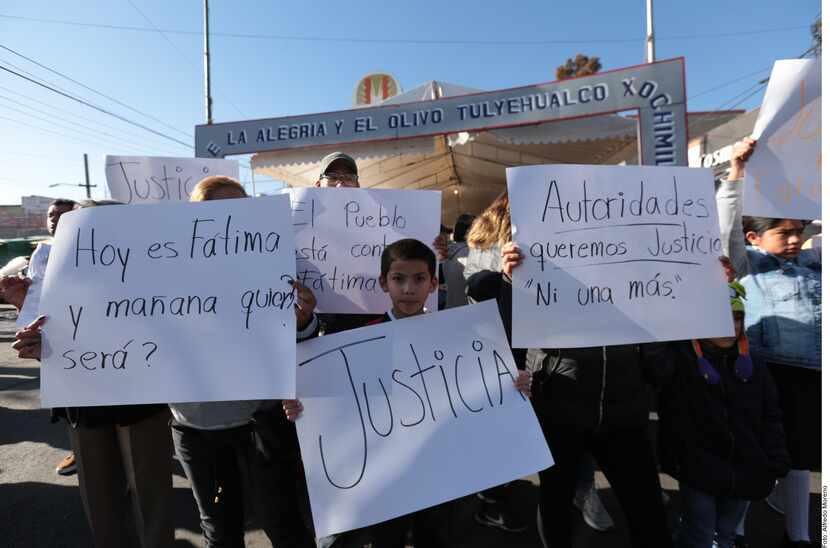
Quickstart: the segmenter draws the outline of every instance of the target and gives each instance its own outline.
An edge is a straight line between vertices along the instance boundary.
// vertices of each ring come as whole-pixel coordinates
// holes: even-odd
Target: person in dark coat
[[[663,471],[675,477],[680,484],[680,507],[681,521],[676,533],[676,548],[730,547],[734,545],[737,526],[749,500],[759,500],[771,493],[777,478],[785,477],[790,467],[781,413],[774,381],[765,365],[750,358],[748,341],[743,327],[745,290],[737,281],[730,284],[732,312],[735,325],[735,337],[650,344],[642,346],[649,376],[661,390],[659,410],[660,420],[660,448]]]
[[[544,547],[572,547],[571,506],[579,475],[580,461],[587,449],[593,454],[620,502],[627,520],[631,545],[640,548],[665,548],[671,545],[653,448],[647,432],[652,390],[645,377],[639,345],[619,345],[564,349],[527,349],[527,370],[533,373],[533,396],[531,400],[555,462],[553,466],[540,472],[540,501],[537,517],[537,524]],[[476,301],[496,297],[509,339],[512,332],[512,270],[522,262],[522,253],[514,243],[507,243],[501,249],[501,272],[482,271],[468,278],[468,295]]]

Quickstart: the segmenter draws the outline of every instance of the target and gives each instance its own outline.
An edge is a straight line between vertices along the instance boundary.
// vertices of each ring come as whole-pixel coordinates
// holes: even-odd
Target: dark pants
[[[251,426],[219,430],[199,430],[174,424],[172,430],[174,445],[185,473],[190,482],[199,512],[202,530],[207,548],[243,548],[246,519],[255,514],[273,546],[314,546],[313,536],[303,525],[298,509],[298,498],[295,488],[296,470],[283,468],[280,459],[263,451],[263,445]]]
[[[545,543],[549,548],[566,548],[572,546],[571,505],[579,475],[580,463],[586,450],[590,450],[610,483],[622,507],[628,522],[631,546],[639,548],[664,548],[672,545],[667,529],[654,453],[645,428],[593,433],[577,431],[558,425],[546,424],[545,420],[540,418],[541,425],[555,462],[554,466],[540,472],[540,512]]]
[[[457,501],[450,501],[375,525],[368,528],[373,548],[405,548],[408,530],[412,529],[415,548],[451,548],[459,543],[453,536],[454,508]]]
[[[172,482],[172,450],[168,428],[169,412],[165,410],[127,426],[116,425],[86,426],[82,423],[70,428],[70,437],[78,468],[80,493],[96,548],[132,547],[134,535],[142,548],[159,548],[172,546],[174,541],[172,514],[173,489]]]
[[[822,420],[821,407],[821,371],[819,370],[767,362],[768,368],[775,381],[779,397],[779,403],[782,411],[788,451],[791,458],[793,470],[802,470],[821,471],[821,424]]]

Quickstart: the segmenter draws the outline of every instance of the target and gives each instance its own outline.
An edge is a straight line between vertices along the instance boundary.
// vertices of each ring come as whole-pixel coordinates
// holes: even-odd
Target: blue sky
[[[605,70],[639,64],[644,60],[645,0],[519,1],[513,2],[447,1],[394,2],[366,1],[248,2],[213,0],[210,5],[214,118],[217,122],[346,109],[357,81],[369,72],[384,71],[395,75],[405,90],[433,78],[487,91],[553,80],[557,65],[579,52],[600,57]],[[0,47],[0,65],[53,85],[174,139],[192,144],[193,126],[204,121],[202,70],[202,0],[102,0],[70,2],[7,0],[0,5],[0,44],[123,103],[119,105]],[[809,27],[820,11],[820,0],[799,0],[787,4],[770,0],[698,0],[694,2],[654,0],[658,59],[685,56],[690,111],[758,107],[764,94],[757,82],[765,77],[776,59],[797,57],[811,46]],[[83,198],[83,189],[66,186],[47,188],[53,183],[77,183],[83,180],[82,153],[89,153],[94,197],[104,197],[103,154],[193,156],[190,148],[85,107],[0,70],[0,204],[18,203],[22,194]],[[221,34],[267,35],[271,38],[240,38]],[[242,169],[243,181],[250,180],[249,171]],[[146,31],[113,27],[142,27]]]

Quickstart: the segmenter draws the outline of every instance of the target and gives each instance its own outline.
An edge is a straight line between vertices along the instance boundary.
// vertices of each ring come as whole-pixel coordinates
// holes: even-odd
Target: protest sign
[[[542,347],[567,348],[734,335],[726,283],[718,258],[722,253],[711,170],[673,167],[630,167],[553,165],[510,168],[507,173],[514,240],[524,254],[523,264],[513,272],[513,344],[517,347]]]
[[[42,406],[51,407],[285,398],[294,396],[296,319],[294,309],[295,295],[290,283],[295,273],[293,233],[287,196],[266,199],[243,199],[130,207],[117,205],[83,209],[64,214],[47,265],[40,310],[49,317],[44,327],[44,354],[41,383]]]
[[[223,175],[238,179],[239,175],[238,161],[232,160],[219,160],[215,159],[127,156],[105,156],[105,172],[108,186],[112,199],[126,204],[153,203],[172,201],[187,201],[194,186],[203,178],[215,175]]]
[[[820,219],[821,213],[821,59],[776,60],[752,136],[758,141],[746,167],[743,214],[753,216],[799,219]]]
[[[437,191],[409,190],[392,190],[296,188],[289,190],[294,218],[298,280],[313,291],[317,299],[317,309],[324,313],[383,313],[390,308],[389,298],[383,292],[378,282],[381,254],[386,246],[402,238],[416,238],[431,247],[440,230],[441,194]],[[427,302],[427,307],[433,310],[437,309],[437,296],[433,293]]]
[[[298,345],[297,394],[305,406],[297,425],[316,534],[321,537],[387,520],[513,480],[548,467],[554,463],[531,405],[512,384],[517,373],[494,300],[437,313],[403,319],[314,339]]]

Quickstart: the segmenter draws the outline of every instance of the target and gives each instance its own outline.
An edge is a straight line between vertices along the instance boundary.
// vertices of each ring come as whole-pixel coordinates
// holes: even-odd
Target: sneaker
[[[541,508],[537,504],[536,520],[537,530],[539,538],[541,541],[543,548],[549,548],[545,535],[544,530],[543,522],[541,514]]]
[[[474,516],[475,521],[482,525],[497,528],[510,533],[520,533],[527,529],[527,524],[521,522],[510,514],[506,512],[498,510],[494,508],[486,508],[481,511],[477,512]]]
[[[804,540],[798,541],[794,541],[790,540],[786,533],[785,534],[780,545],[781,548],[810,548],[817,547],[817,545],[808,541]]]
[[[476,497],[481,501],[486,504],[494,504],[497,502],[496,499],[489,497],[485,494],[482,492],[478,492],[477,494],[476,492]]]
[[[56,466],[56,473],[59,475],[66,476],[75,474],[77,470],[76,462],[74,452],[69,454]]]
[[[779,481],[776,485],[772,492],[766,497],[765,501],[769,508],[780,515],[784,515],[784,500],[783,487]]]
[[[575,496],[573,503],[581,513],[586,524],[593,529],[599,532],[606,532],[612,530],[615,526],[613,520],[605,508],[599,496],[595,486],[591,486],[585,493],[583,497]],[[578,504],[581,499],[581,505]]]

